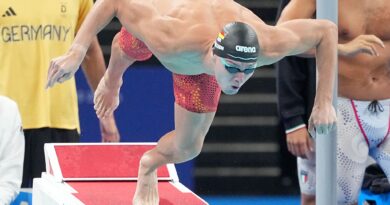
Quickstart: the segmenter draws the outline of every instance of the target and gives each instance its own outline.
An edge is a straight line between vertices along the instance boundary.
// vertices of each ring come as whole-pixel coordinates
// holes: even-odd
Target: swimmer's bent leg
[[[141,159],[137,187],[135,196],[133,200],[133,204],[158,204],[158,194],[156,169],[160,166],[169,163],[179,163],[187,161],[197,156],[200,152],[202,148],[204,139],[215,115],[221,91],[216,82],[214,77],[208,75],[188,76],[174,74],[174,87],[176,103],[175,104],[175,129],[162,137],[155,148],[145,153]]]

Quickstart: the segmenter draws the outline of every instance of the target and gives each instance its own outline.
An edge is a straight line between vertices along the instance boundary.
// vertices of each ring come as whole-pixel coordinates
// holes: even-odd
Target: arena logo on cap
[[[216,48],[223,51],[224,49],[224,47],[216,42],[214,44],[215,48]]]
[[[236,45],[236,51],[240,52],[249,53],[256,53],[256,47],[251,47]]]

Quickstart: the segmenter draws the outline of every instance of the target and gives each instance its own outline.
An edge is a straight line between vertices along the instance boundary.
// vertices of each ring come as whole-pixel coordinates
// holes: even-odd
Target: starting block
[[[42,178],[35,178],[33,182],[33,204],[46,205],[107,205],[111,204],[116,205],[130,205],[135,191],[137,180],[139,161],[144,152],[155,147],[156,143],[57,143],[45,144],[45,150],[46,172],[42,173]],[[209,204],[179,182],[178,176],[173,163],[159,168],[157,172],[158,178],[158,185],[160,201],[160,205],[206,205]]]

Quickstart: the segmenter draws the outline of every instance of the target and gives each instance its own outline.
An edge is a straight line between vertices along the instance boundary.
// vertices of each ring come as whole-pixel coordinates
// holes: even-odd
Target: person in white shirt
[[[21,120],[20,114],[16,103],[10,99],[4,96],[0,96],[0,205],[7,205],[11,203],[15,198],[19,192],[21,187],[23,167],[24,151],[24,137]]]

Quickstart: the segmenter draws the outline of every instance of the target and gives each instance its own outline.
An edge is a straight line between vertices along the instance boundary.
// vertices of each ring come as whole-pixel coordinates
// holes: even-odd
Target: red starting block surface
[[[41,178],[34,179],[33,190],[33,204],[46,205],[54,205],[58,204],[65,205],[77,205],[81,204],[90,205],[102,205],[113,204],[118,205],[125,204],[127,205],[132,204],[132,199],[135,191],[139,161],[143,153],[153,148],[156,143],[127,143],[105,144],[99,143],[55,144],[45,144],[46,168],[46,173],[43,173]],[[172,163],[158,169],[160,205],[203,205],[207,203],[179,182],[176,170]]]

